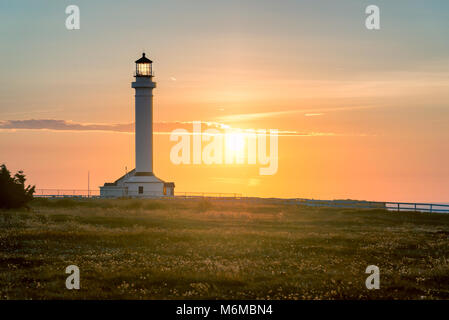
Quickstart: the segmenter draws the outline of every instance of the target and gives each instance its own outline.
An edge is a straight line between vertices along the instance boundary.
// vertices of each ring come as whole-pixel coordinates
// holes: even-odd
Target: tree
[[[33,195],[35,191],[35,186],[29,186],[25,187],[25,182],[26,180],[23,171],[19,171],[12,177],[10,172],[3,163],[0,167],[0,208],[18,208],[26,206],[33,199]]]

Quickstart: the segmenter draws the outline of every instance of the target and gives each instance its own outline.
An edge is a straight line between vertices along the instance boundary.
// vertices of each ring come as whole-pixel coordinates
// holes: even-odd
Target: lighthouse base
[[[143,175],[132,170],[112,183],[106,183],[100,187],[100,197],[105,198],[133,197],[138,198],[152,198],[174,196],[174,188],[175,186],[173,182],[165,182],[152,174],[147,174]]]

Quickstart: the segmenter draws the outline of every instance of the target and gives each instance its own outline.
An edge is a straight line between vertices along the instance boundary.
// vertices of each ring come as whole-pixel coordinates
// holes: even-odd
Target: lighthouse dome
[[[149,59],[145,57],[145,53],[143,53],[141,58],[135,61],[136,67],[136,71],[135,76],[138,77],[151,77],[153,76],[152,67],[152,61]]]
[[[135,61],[135,63],[140,64],[140,63],[144,64],[147,63],[151,63],[154,61],[149,60],[151,59],[146,58],[145,53],[142,53],[142,57]]]

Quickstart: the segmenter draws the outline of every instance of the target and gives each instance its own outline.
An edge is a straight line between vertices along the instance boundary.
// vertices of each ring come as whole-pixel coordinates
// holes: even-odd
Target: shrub
[[[13,177],[4,164],[0,166],[0,208],[4,208],[8,209],[13,208],[27,207],[27,204],[33,199],[33,195],[35,191],[35,186],[30,186],[25,187],[25,176],[22,171],[18,171]]]

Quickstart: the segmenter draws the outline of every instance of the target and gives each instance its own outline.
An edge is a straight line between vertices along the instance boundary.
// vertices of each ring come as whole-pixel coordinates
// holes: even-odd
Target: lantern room
[[[136,65],[136,69],[135,76],[138,77],[151,77],[153,76],[152,69],[152,61],[149,59],[145,57],[145,53],[143,53],[141,58],[135,61]]]

